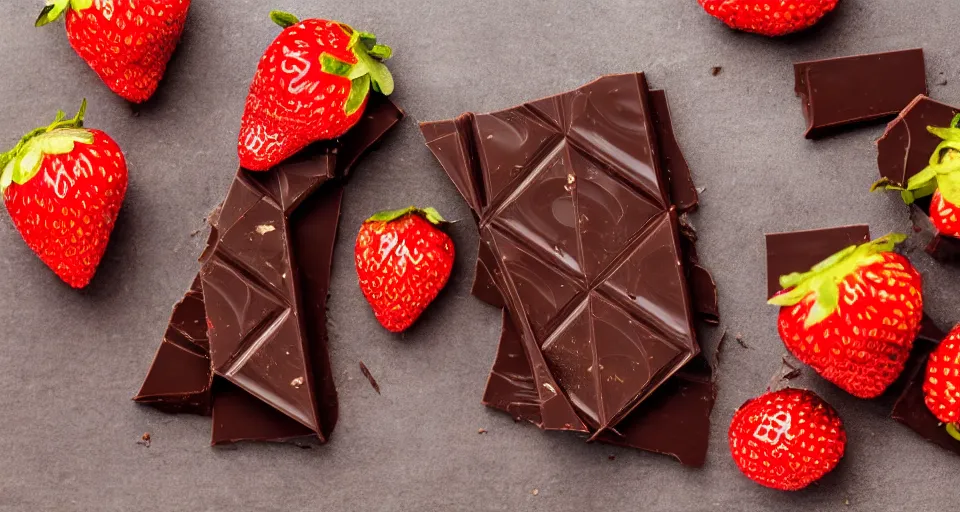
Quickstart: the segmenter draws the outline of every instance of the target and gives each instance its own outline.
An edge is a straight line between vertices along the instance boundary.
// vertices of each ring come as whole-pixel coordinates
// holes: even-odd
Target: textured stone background
[[[728,454],[724,433],[735,407],[763,390],[784,352],[775,330],[776,310],[764,304],[763,232],[869,222],[875,234],[908,229],[905,208],[891,197],[866,192],[876,175],[874,142],[882,127],[862,129],[818,142],[805,141],[799,101],[793,95],[792,61],[921,46],[927,51],[928,81],[934,98],[960,103],[956,0],[846,0],[823,25],[798,37],[771,40],[731,32],[704,14],[694,0],[387,0],[375,3],[293,0],[194,1],[183,42],[157,97],[135,117],[128,106],[109,92],[69,47],[61,26],[33,29],[40,2],[2,1],[9,8],[0,23],[0,146],[11,146],[21,134],[90,98],[88,125],[109,131],[126,151],[132,173],[129,194],[100,273],[87,291],[70,291],[34,257],[5,218],[0,228],[0,510],[152,511],[156,510],[381,511],[782,510],[940,510],[955,507],[956,493],[950,479],[958,460],[885,417],[887,404],[855,400],[807,371],[800,383],[818,391],[839,410],[849,428],[849,453],[837,471],[809,491],[787,494],[766,490],[740,476]],[[447,118],[467,110],[488,111],[577,87],[603,73],[646,71],[651,84],[669,91],[677,132],[703,193],[702,209],[695,219],[703,240],[702,251],[720,286],[725,328],[742,333],[750,349],[729,344],[719,374],[720,389],[708,465],[701,470],[686,469],[666,457],[583,443],[569,435],[542,433],[478,404],[499,332],[499,312],[468,296],[477,239],[467,208],[422,143],[415,122]],[[396,50],[391,65],[399,85],[395,98],[410,117],[356,172],[345,203],[331,302],[332,351],[343,415],[330,445],[310,450],[268,444],[211,449],[208,418],[167,416],[129,402],[148,367],[170,312],[197,270],[204,217],[224,194],[236,167],[235,143],[244,97],[261,51],[279,32],[267,19],[269,7],[342,20],[376,33]],[[461,254],[450,287],[419,324],[400,339],[377,326],[357,289],[351,256],[353,238],[362,219],[378,209],[412,204],[434,205],[458,223],[451,229]],[[958,275],[916,251],[911,257],[926,276],[926,308],[941,324],[956,321]],[[383,385],[377,397],[357,368],[362,359]],[[151,448],[136,444],[143,431],[153,433]]]

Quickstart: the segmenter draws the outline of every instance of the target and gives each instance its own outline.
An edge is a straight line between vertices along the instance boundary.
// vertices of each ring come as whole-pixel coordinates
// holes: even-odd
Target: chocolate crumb
[[[780,368],[777,372],[771,379],[767,387],[768,391],[777,391],[782,389],[788,381],[798,378],[802,374],[800,367],[796,365],[787,358],[788,357],[783,355]]]
[[[539,489],[533,489],[532,491],[531,489],[531,494],[534,496],[538,496],[539,494]]]
[[[478,434],[485,434],[489,432],[487,430],[483,428],[479,428],[478,430]]]
[[[190,237],[193,238],[197,236],[201,233],[201,229],[198,229],[190,233]]]
[[[943,86],[944,86],[948,85],[949,81],[945,78],[938,82],[938,85]]]
[[[366,365],[361,361],[359,363],[360,370],[370,383],[373,388],[379,396],[381,394],[381,390],[379,385]]]
[[[749,349],[749,347],[744,340],[743,336],[741,333],[737,333],[735,337],[736,342],[743,348],[745,349]]]
[[[616,455],[609,455],[608,458],[608,460],[612,461],[616,460]]]
[[[137,442],[137,444],[149,448],[151,444],[151,433],[147,432],[143,434]]]
[[[720,66],[716,66],[711,68],[711,75],[713,76],[717,76],[721,74],[722,72],[722,67]]]

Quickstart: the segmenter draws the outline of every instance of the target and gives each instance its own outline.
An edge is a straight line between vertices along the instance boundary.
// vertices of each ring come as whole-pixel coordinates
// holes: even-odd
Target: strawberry
[[[445,286],[450,276],[455,256],[454,244],[448,235],[437,227],[445,221],[434,208],[419,209],[411,207],[406,209],[380,212],[363,223],[355,247],[355,261],[361,290],[372,307],[378,321],[391,332],[402,332],[412,325]]]
[[[35,130],[25,135],[13,150],[0,155],[0,189],[8,212],[27,245],[65,282],[75,288],[84,288],[93,277],[104,253],[125,195],[128,179],[125,158],[119,146],[103,131],[82,128],[86,104],[85,100],[75,118],[67,120],[63,112],[59,112],[54,122],[47,127]]]
[[[76,52],[100,77],[110,89],[128,101],[142,103],[148,100],[155,92],[182,34],[191,0],[48,0],[35,25],[42,26],[57,20],[66,11],[66,31],[71,45]]]
[[[929,214],[932,222],[939,232],[949,236],[960,237],[960,115],[956,115],[949,127],[927,127],[927,131],[943,139],[932,155],[928,166],[910,178],[905,188],[883,179],[874,184],[871,190],[883,189],[900,191],[903,199],[907,204],[911,204],[917,199],[933,194]]]
[[[803,30],[812,26],[836,7],[838,0],[698,0],[699,4],[710,14],[734,29],[769,36],[780,36]]]
[[[947,431],[960,441],[960,432],[957,427],[960,422],[960,325],[957,325],[929,357],[923,388],[926,404],[929,409],[939,420],[947,425]]]
[[[365,109],[371,88],[385,95],[391,94],[394,88],[393,77],[381,61],[389,59],[392,53],[389,47],[379,44],[373,34],[357,31],[342,23],[318,19],[299,20],[291,14],[274,11],[270,18],[284,29],[266,50],[260,61],[247,98],[238,143],[238,150],[241,166],[254,171],[268,170],[315,141],[338,138],[358,122]]]
[[[893,234],[862,245],[849,247],[818,264],[805,274],[796,273],[781,277],[780,282],[785,289],[768,302],[781,307],[778,322],[779,333],[787,348],[800,360],[813,368],[825,378],[858,398],[872,398],[881,394],[902,372],[919,329],[922,316],[922,278],[906,258],[892,251],[895,245],[906,239],[905,235]]]
[[[729,431],[729,443],[733,459],[743,474],[755,482],[773,489],[791,491],[803,489],[834,469],[844,455],[846,444],[846,434],[842,421],[835,410],[821,398],[811,391],[787,388],[779,391],[770,392],[746,402],[735,412]]]

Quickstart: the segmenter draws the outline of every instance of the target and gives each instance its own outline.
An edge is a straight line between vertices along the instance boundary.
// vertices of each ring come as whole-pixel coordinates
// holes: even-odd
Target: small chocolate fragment
[[[428,145],[475,213],[482,236],[474,293],[486,302],[505,307],[500,346],[484,397],[484,403],[549,430],[572,430],[590,433],[592,439],[667,453],[689,451],[698,453],[680,457],[685,463],[702,464],[714,389],[712,379],[693,379],[708,396],[688,390],[687,379],[670,378],[699,352],[692,326],[694,317],[677,212],[695,209],[697,198],[685,160],[676,143],[662,91],[648,91],[643,74],[606,76],[577,90],[492,114],[467,114],[455,120],[420,125]],[[668,420],[647,423],[641,418],[669,406],[696,411],[686,431],[702,440],[702,446],[673,432],[654,435]],[[712,288],[704,295],[715,310],[716,291]],[[713,284],[708,273],[700,281],[706,289]],[[639,406],[650,413],[633,414]]]
[[[894,185],[905,186],[910,178],[928,166],[931,157],[942,140],[927,130],[928,126],[947,127],[959,112],[960,108],[941,103],[924,96],[918,96],[897,118],[888,125],[884,134],[878,141],[878,165],[881,177]],[[940,233],[929,218],[930,197],[919,198],[916,203],[910,206],[910,216],[917,234],[924,245],[927,253],[942,262],[953,263],[960,261],[960,239]]]
[[[177,413],[181,412],[208,415],[211,410],[211,388],[213,375],[210,364],[205,308],[198,275],[182,300],[175,305],[169,324],[149,371],[134,401],[155,407],[166,412]]]
[[[895,405],[891,414],[894,419],[910,428],[929,441],[938,445],[945,449],[960,455],[960,442],[949,435],[944,426],[930,411],[925,404],[923,389],[928,357],[947,334],[926,318],[924,318],[924,327],[914,345],[914,355],[905,372],[907,376],[907,383]]]
[[[918,95],[927,93],[925,65],[922,48],[899,51],[795,63],[796,94],[802,98],[804,113],[808,126],[805,136],[810,139],[822,137],[846,125],[874,121],[895,116]]]
[[[368,381],[377,394],[380,395],[381,391],[380,387],[378,383],[366,365],[360,360],[359,365],[361,372]]]
[[[782,290],[779,281],[780,277],[795,272],[806,272],[819,262],[848,247],[870,241],[869,225],[853,225],[842,227],[772,234],[766,234],[768,299],[772,297]]]

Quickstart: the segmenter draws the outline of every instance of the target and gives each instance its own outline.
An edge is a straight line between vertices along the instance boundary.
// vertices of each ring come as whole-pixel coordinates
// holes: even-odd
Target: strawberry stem
[[[396,220],[409,214],[414,214],[419,215],[434,225],[440,225],[447,222],[436,209],[431,207],[421,208],[412,206],[403,209],[389,210],[378,212],[369,218],[364,222],[390,222]]]
[[[883,253],[891,252],[896,245],[907,239],[906,235],[893,233],[861,245],[848,247],[817,264],[810,271],[803,273],[794,273],[780,277],[780,284],[786,291],[775,296],[767,303],[782,307],[796,305],[813,292],[815,298],[815,303],[805,322],[805,327],[808,328],[821,322],[835,312],[839,304],[840,285],[844,278],[863,266],[871,264]]]

